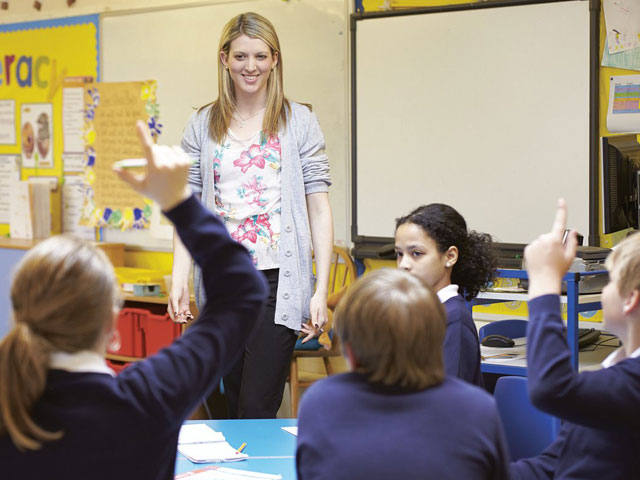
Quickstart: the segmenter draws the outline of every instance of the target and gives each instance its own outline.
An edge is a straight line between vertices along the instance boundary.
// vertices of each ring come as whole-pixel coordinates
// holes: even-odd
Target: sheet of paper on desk
[[[201,469],[192,471],[176,475],[175,480],[189,479],[190,480],[256,480],[260,479],[269,480],[281,480],[283,476],[279,475],[269,474],[244,470],[235,469],[220,467],[208,467]]]
[[[200,424],[186,424],[182,426],[179,433],[178,441],[178,445],[187,444],[217,442],[224,442],[225,438],[222,433],[214,430],[205,424],[198,423]]]
[[[249,458],[247,454],[241,453],[226,442],[222,441],[223,442],[201,443],[188,444],[182,445],[178,445],[178,451],[193,463],[212,463],[223,462],[240,461]]]
[[[298,427],[296,426],[292,426],[290,427],[281,427],[281,429],[297,437],[298,435]]]

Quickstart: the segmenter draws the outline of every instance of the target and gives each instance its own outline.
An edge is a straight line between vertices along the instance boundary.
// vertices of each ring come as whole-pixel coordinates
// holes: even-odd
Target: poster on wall
[[[610,132],[621,133],[631,133],[640,132],[640,75],[624,75],[610,77],[610,93],[607,117],[607,128]]]
[[[0,223],[8,223],[10,215],[10,191],[11,185],[20,181],[20,157],[17,155],[0,155]]]
[[[21,115],[20,119],[22,148],[22,165],[26,168],[53,168],[54,164],[53,159],[53,133],[52,131],[53,107],[51,103],[23,103],[21,106]]]
[[[16,145],[15,113],[15,100],[9,99],[4,100],[0,100],[0,145]]]
[[[148,228],[151,220],[152,204],[150,200],[142,197],[124,182],[120,181],[112,171],[112,167],[115,162],[123,159],[140,158],[143,154],[136,132],[135,125],[138,120],[146,122],[154,139],[161,133],[162,125],[158,123],[159,110],[156,98],[156,81],[145,81],[143,82],[126,82],[98,83],[87,86],[84,93],[85,115],[85,172],[87,188],[85,196],[87,207],[81,223],[86,226],[117,228],[121,230]]]
[[[98,78],[98,49],[99,15],[88,15],[0,25],[0,155],[14,155],[22,160],[21,179],[39,176],[57,177],[59,183],[62,177],[64,140],[63,95],[64,82],[70,77],[82,79],[86,77]],[[62,227],[61,210],[61,190],[51,191],[51,224],[53,233],[59,233]],[[82,133],[83,119],[77,120],[82,114],[82,107],[71,103],[66,113],[74,109],[76,115],[65,118],[73,134]],[[76,140],[76,144],[71,143],[71,149],[79,149],[78,154],[83,154],[84,144]],[[0,235],[11,233],[8,224],[0,222]],[[72,168],[76,168],[76,158],[69,158]]]

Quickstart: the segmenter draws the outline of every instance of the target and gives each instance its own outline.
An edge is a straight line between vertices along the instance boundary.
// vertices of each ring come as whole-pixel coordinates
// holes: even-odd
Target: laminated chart
[[[610,92],[607,119],[607,129],[611,132],[640,132],[640,75],[627,75],[625,76],[612,76],[610,80]]]

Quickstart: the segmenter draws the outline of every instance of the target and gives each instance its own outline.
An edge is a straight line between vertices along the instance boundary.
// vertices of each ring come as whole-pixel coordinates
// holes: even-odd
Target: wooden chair
[[[342,355],[339,339],[336,330],[332,328],[332,313],[337,303],[349,284],[354,283],[356,276],[356,267],[346,249],[334,245],[328,290],[328,304],[331,328],[329,332],[331,339],[331,346],[328,350],[315,339],[311,339],[308,343],[314,342],[314,349],[299,349],[300,339],[296,345],[291,362],[289,379],[290,385],[290,396],[292,416],[297,418],[299,397],[299,389],[310,386],[315,380],[301,380],[299,376],[299,366],[298,359],[303,358],[322,358],[327,376],[335,373],[330,361],[330,357],[338,357]]]

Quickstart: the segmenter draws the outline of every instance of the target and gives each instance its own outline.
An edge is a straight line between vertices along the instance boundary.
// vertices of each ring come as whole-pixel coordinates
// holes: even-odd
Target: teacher
[[[305,335],[304,342],[318,335],[327,321],[327,288],[333,244],[333,221],[328,196],[330,177],[323,133],[310,106],[292,102],[285,97],[283,89],[283,58],[275,28],[267,19],[255,13],[243,13],[231,19],[224,28],[219,42],[218,77],[218,98],[192,115],[184,131],[182,147],[193,159],[189,180],[190,187],[203,203],[223,219],[232,237],[247,248],[257,269],[263,273],[270,286],[270,295],[262,317],[243,353],[223,379],[230,418],[275,418],[280,405],[294,347],[300,331]],[[192,259],[178,237],[174,235],[174,260],[168,310],[174,321],[184,323],[190,316],[188,279]],[[194,286],[197,306],[205,303],[201,272],[195,269]],[[315,292],[312,265],[312,244],[314,251],[317,277]],[[213,298],[210,303],[225,302],[226,298]]]

